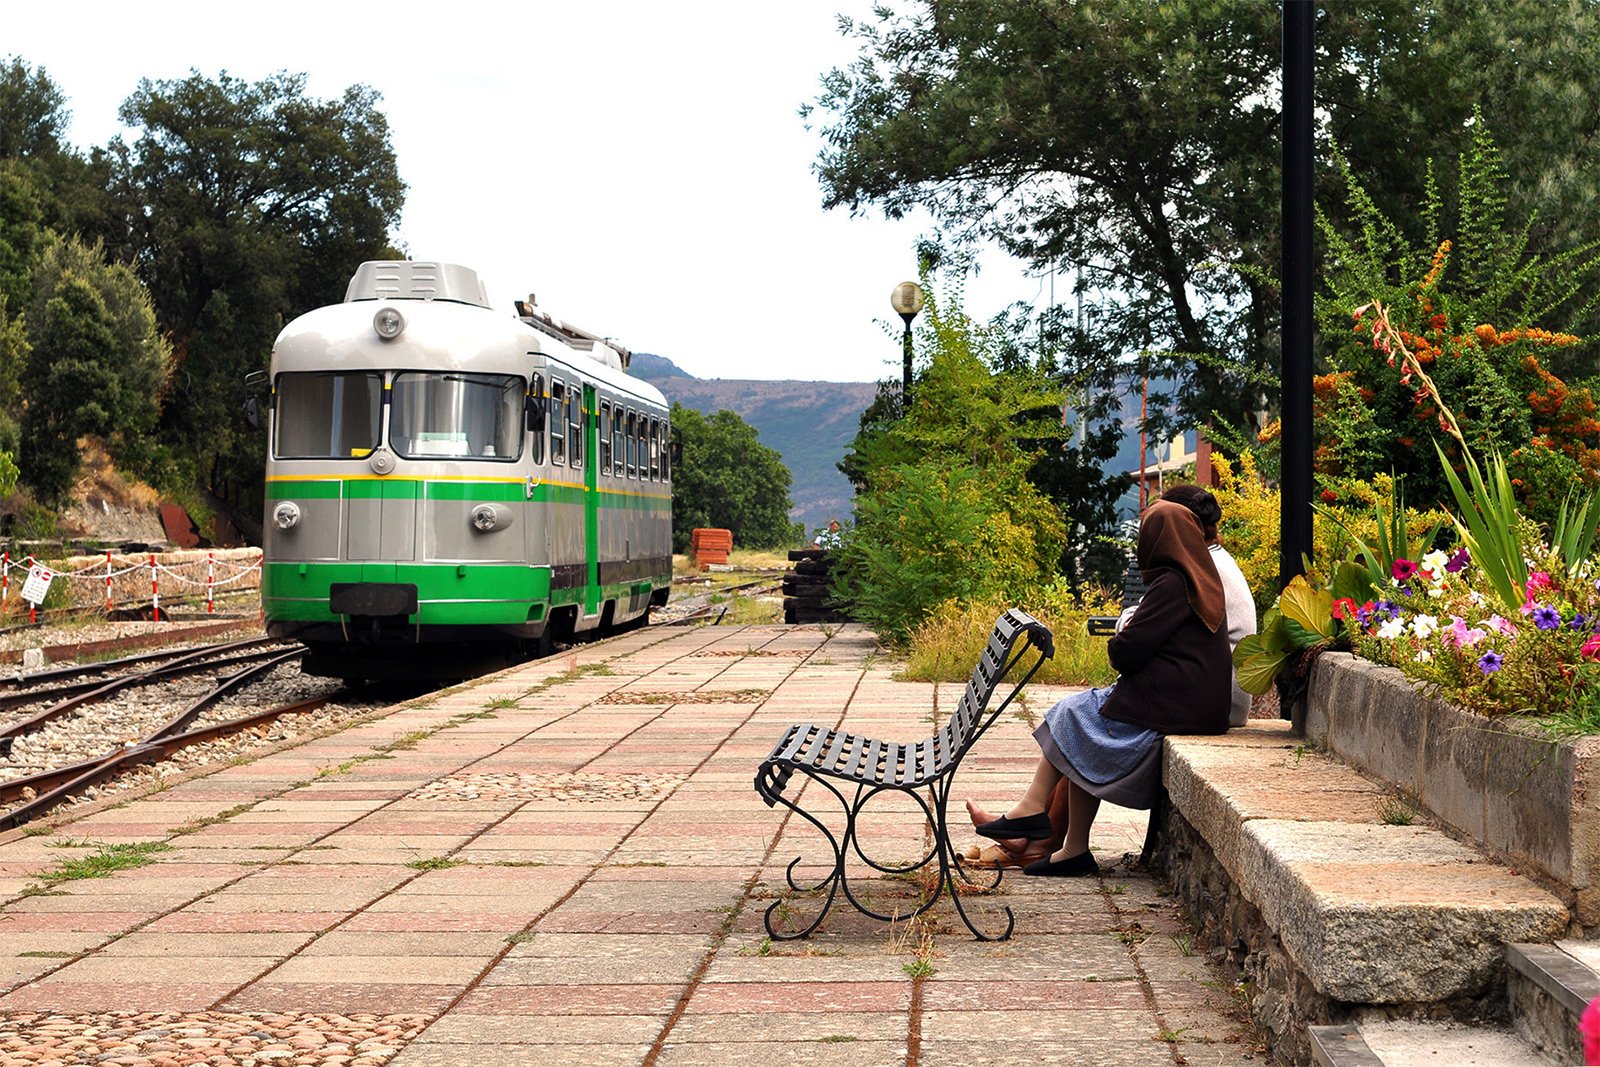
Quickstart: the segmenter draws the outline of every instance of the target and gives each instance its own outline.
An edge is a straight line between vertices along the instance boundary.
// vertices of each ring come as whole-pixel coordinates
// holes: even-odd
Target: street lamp
[[[913,320],[925,304],[925,294],[916,282],[906,281],[896,286],[891,295],[891,307],[904,321],[904,330],[902,342],[903,352],[903,374],[902,411],[908,411],[912,379],[912,367],[913,351],[911,325]]]

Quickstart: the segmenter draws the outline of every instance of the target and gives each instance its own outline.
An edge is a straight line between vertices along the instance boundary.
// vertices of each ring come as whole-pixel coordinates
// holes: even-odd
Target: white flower
[[[1427,663],[1432,660],[1433,654],[1428,649],[1419,649],[1415,658],[1418,663]]]
[[[1395,618],[1382,623],[1376,632],[1378,637],[1391,640],[1399,638],[1405,631],[1405,624],[1401,619]]]
[[[1476,590],[1469,590],[1469,600],[1476,606],[1482,606],[1485,600],[1485,596]]]
[[[1419,639],[1426,640],[1438,629],[1438,619],[1433,616],[1424,614],[1415,616],[1411,624],[1411,631]]]

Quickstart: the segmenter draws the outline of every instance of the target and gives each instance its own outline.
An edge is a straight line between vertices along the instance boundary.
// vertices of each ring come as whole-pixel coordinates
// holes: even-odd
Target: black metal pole
[[[1313,551],[1312,384],[1313,295],[1313,93],[1315,0],[1284,0],[1282,73],[1283,81],[1282,295],[1281,494],[1280,584],[1285,585],[1303,570],[1302,558]]]
[[[910,315],[901,314],[905,325],[902,342],[903,352],[903,370],[902,411],[909,414],[912,385],[913,363],[913,341],[911,325],[915,312]]]

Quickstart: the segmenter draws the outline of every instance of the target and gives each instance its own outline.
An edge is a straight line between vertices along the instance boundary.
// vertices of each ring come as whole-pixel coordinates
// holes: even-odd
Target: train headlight
[[[470,523],[476,531],[485,533],[507,528],[511,523],[511,512],[506,508],[491,504],[479,504],[472,508],[470,515]]]
[[[273,522],[280,530],[288,530],[297,525],[301,517],[301,510],[295,503],[286,501],[278,504],[273,511]]]
[[[391,307],[385,307],[377,311],[373,319],[373,327],[376,333],[385,341],[390,341],[399,337],[406,327],[405,319],[398,310]]]

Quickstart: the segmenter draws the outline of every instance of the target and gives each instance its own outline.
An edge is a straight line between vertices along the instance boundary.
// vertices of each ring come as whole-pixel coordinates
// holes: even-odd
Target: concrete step
[[[1507,945],[1506,957],[1510,970],[1508,989],[1511,1014],[1517,1033],[1538,1048],[1566,1063],[1582,1063],[1582,1049],[1577,1027],[1586,1005],[1600,995],[1600,941],[1561,941],[1553,945],[1521,943]]]
[[[1168,737],[1164,774],[1173,807],[1211,847],[1215,857],[1319,995],[1344,1004],[1417,1005],[1503,995],[1505,943],[1554,940],[1566,933],[1569,914],[1562,902],[1526,878],[1426,825],[1400,825],[1384,815],[1386,794],[1348,766],[1312,751],[1278,725],[1256,722],[1218,738]]]
[[[1528,1041],[1508,1028],[1482,1027],[1450,1022],[1385,1021],[1308,1027],[1314,1063],[1322,1067],[1447,1067],[1553,1067],[1573,1061],[1548,1057]]]

